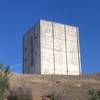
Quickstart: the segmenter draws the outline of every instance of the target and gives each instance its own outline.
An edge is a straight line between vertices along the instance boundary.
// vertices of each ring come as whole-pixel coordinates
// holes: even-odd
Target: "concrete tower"
[[[81,64],[80,55],[79,38],[79,31],[78,27],[66,25],[54,22],[43,20],[41,20],[33,26],[32,27],[32,28],[28,30],[25,34],[23,38],[23,71],[24,73],[37,74],[54,74],[71,75],[80,75],[81,73]]]

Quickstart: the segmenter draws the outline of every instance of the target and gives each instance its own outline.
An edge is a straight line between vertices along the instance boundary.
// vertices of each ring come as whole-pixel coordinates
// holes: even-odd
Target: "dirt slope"
[[[79,76],[68,76],[52,75],[34,75],[18,74],[13,74],[10,79],[10,86],[12,90],[14,90],[22,88],[24,93],[24,95],[28,95],[29,93],[30,97],[32,96],[32,98],[28,99],[29,100],[89,100],[89,95],[88,91],[92,89],[98,89],[96,90],[100,89],[100,74],[98,73],[99,74],[94,74]]]

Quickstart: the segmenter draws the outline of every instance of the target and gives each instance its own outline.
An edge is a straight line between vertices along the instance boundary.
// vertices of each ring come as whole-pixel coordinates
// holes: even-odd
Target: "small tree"
[[[9,94],[9,81],[8,83],[9,77],[8,76],[10,72],[9,70],[9,66],[5,66],[2,64],[0,64],[0,100],[4,100],[4,98],[6,98]]]

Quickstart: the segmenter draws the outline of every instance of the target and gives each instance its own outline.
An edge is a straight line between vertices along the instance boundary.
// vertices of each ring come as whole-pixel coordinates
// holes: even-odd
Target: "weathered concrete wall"
[[[29,40],[30,38],[29,39],[30,35],[30,32],[28,30],[27,34],[26,32],[23,38],[23,67],[24,65],[23,72],[25,73],[29,73],[29,67],[27,66],[30,66],[30,61],[29,63],[30,59],[30,55],[29,54],[30,50],[27,48],[30,48]]]
[[[74,26],[70,26],[57,23],[48,21],[41,20],[40,23],[40,28],[41,28],[40,32],[41,52],[41,73],[44,74],[63,74],[67,75],[65,74],[72,75],[79,75],[81,71],[80,60],[79,42],[78,37],[78,28]]]
[[[55,63],[55,74],[67,74],[67,70],[66,59],[66,51],[65,47],[66,49],[65,44],[65,34],[64,25],[56,23],[53,23],[53,27],[52,27],[54,31],[54,49]]]
[[[54,56],[53,51],[53,39],[52,26],[52,22],[40,21],[40,35],[41,49],[41,74],[54,74],[54,57],[53,54]]]
[[[24,45],[24,51],[23,49],[24,55],[23,54],[24,58],[23,56],[24,64],[24,73],[31,73],[31,74],[35,73],[40,74],[41,73],[40,66],[40,24],[39,23],[35,25],[30,29],[28,30],[30,31],[26,32],[26,34],[24,36],[23,43],[24,41],[23,47]]]
[[[40,20],[40,22],[35,25],[27,32],[26,33],[24,37],[24,68],[25,70],[29,70],[25,72],[29,73],[46,74],[56,74],[73,75],[79,75],[81,71],[80,56],[79,42],[78,29],[77,27],[73,26],[66,25],[49,21],[44,20]],[[26,47],[27,49],[26,51],[25,49]],[[26,58],[26,62],[25,60]]]
[[[33,61],[34,59],[35,72],[35,73],[40,74],[41,73],[41,69],[40,66],[41,68],[40,62],[41,58],[40,60],[40,54],[41,56],[40,51],[40,24],[38,22],[35,26],[35,30],[34,41],[33,47],[34,49],[33,56],[34,54],[34,58]]]
[[[68,74],[71,75],[73,74],[74,75],[80,74],[80,64],[79,51],[79,47],[78,44],[79,46],[78,41],[77,33],[78,35],[77,31],[77,27],[73,27],[69,26],[66,25],[66,37],[67,51],[67,55],[68,69]]]

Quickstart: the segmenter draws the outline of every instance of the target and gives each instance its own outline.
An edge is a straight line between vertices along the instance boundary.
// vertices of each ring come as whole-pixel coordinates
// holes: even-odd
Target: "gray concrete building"
[[[35,74],[52,74],[69,75],[80,75],[81,73],[81,64],[80,53],[79,36],[79,31],[78,27],[74,26],[67,25],[54,22],[51,21],[41,20],[33,26],[24,34],[23,41],[23,71],[24,73]]]

